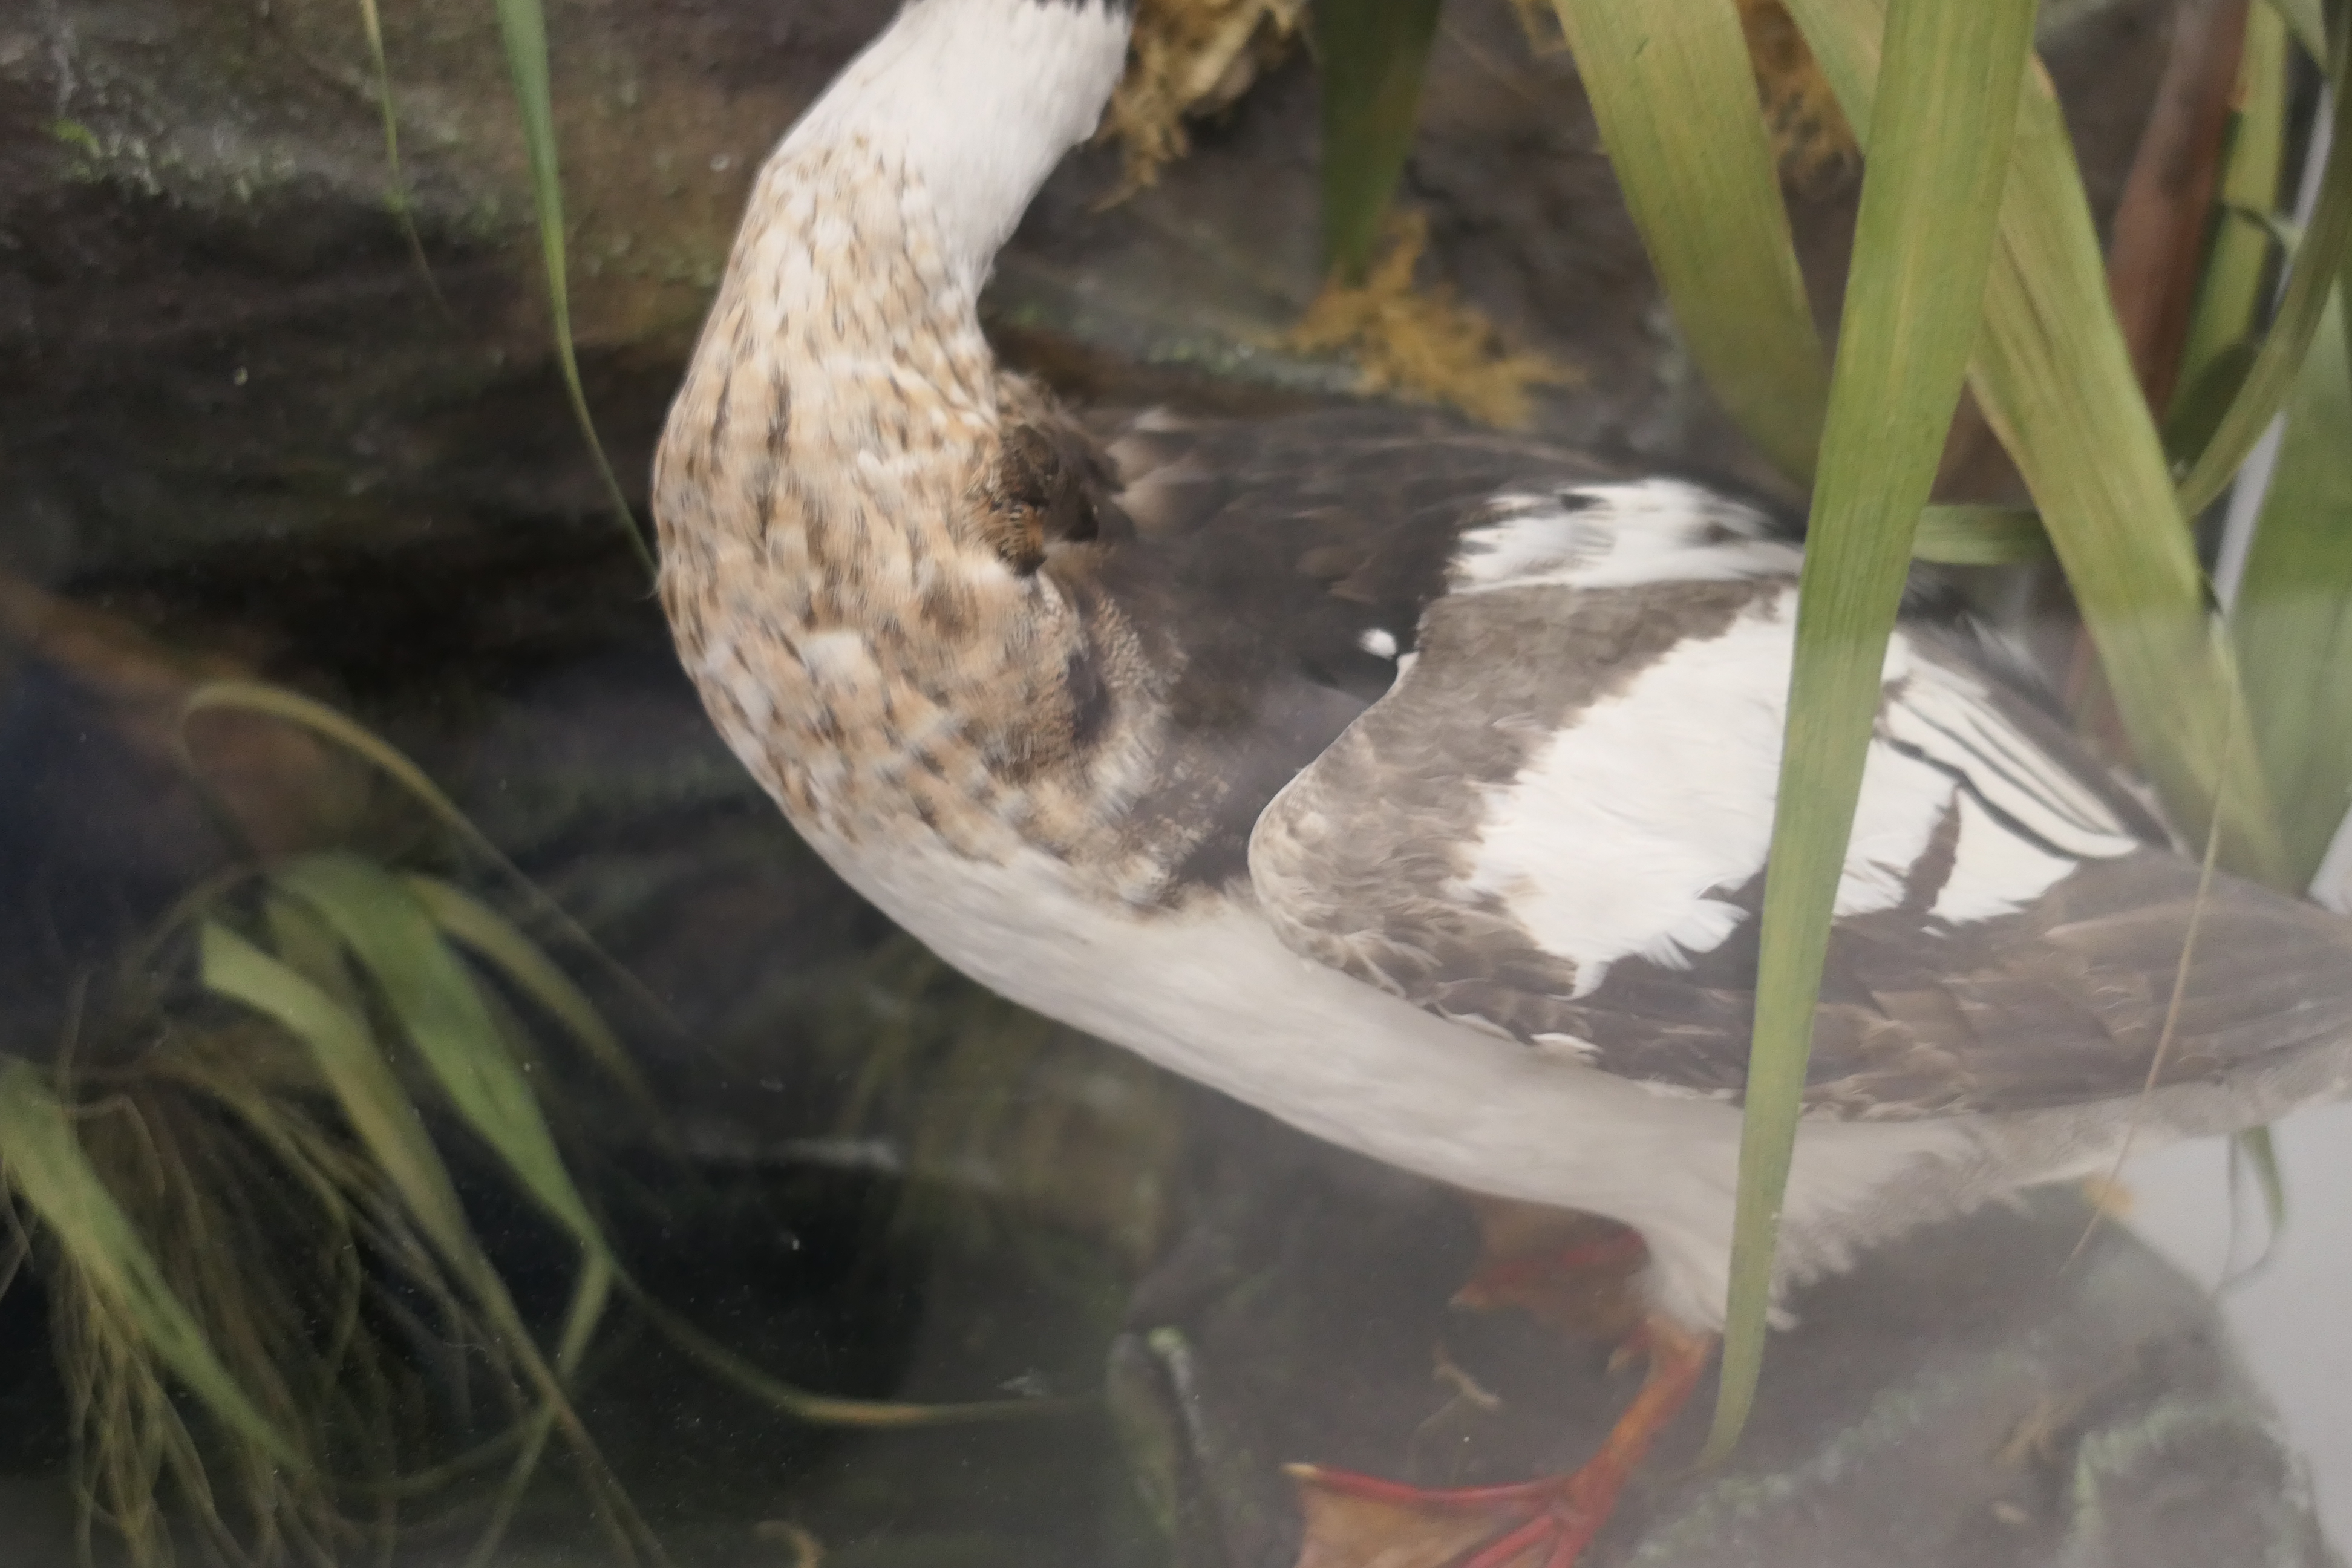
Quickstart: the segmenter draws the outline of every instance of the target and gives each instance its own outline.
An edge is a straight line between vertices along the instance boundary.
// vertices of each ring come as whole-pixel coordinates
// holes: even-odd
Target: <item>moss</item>
[[[1305,0],[1144,0],[1138,9],[1126,73],[1105,116],[1104,135],[1120,142],[1125,154],[1122,180],[1108,200],[1116,202],[1156,183],[1160,168],[1190,150],[1185,120],[1215,112],[1234,103],[1263,72],[1286,54],[1305,16]]]
[[[1393,217],[1387,249],[1360,287],[1328,283],[1291,334],[1288,346],[1306,352],[1344,352],[1357,362],[1365,391],[1400,393],[1449,405],[1486,424],[1518,427],[1528,418],[1530,387],[1574,382],[1574,371],[1540,355],[1510,352],[1489,320],[1443,288],[1417,289],[1412,277],[1427,244],[1426,220],[1416,213]]]

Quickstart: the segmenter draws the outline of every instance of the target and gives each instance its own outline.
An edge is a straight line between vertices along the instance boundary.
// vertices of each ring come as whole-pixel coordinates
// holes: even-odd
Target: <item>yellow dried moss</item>
[[[1190,150],[1186,119],[1215,112],[1235,101],[1263,72],[1281,58],[1304,20],[1307,0],[1139,0],[1126,72],[1109,105],[1101,134],[1122,142],[1125,157],[1123,178],[1108,201],[1116,202],[1156,183],[1160,168]]]
[[[1391,216],[1386,249],[1360,287],[1328,283],[1289,336],[1288,346],[1306,353],[1345,353],[1359,364],[1365,391],[1395,391],[1451,405],[1482,422],[1507,428],[1525,425],[1529,410],[1529,388],[1538,384],[1565,384],[1578,379],[1572,370],[1538,354],[1508,352],[1492,323],[1442,286],[1416,291],[1412,276],[1427,244],[1426,219],[1417,213]]]

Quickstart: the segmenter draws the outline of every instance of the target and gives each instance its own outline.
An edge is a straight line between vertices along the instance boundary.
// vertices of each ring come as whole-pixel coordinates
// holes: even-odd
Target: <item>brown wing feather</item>
[[[1423,620],[1421,664],[1272,805],[1256,832],[1251,869],[1268,914],[1297,950],[1435,1012],[1654,1085],[1734,1100],[1743,1092],[1754,1005],[1761,874],[1710,895],[1742,913],[1727,940],[1679,963],[1626,955],[1580,995],[1576,963],[1547,948],[1502,900],[1470,890],[1484,811],[1582,707],[1638,673],[1678,637],[1706,637],[1770,584],[1681,581],[1583,593],[1521,590],[1441,599]],[[2075,1103],[2135,1093],[2153,1076],[2158,1086],[2222,1079],[2265,1058],[2352,1039],[2352,921],[2226,876],[2198,900],[2199,867],[2157,842],[2131,850],[2128,835],[2156,837],[2156,826],[2060,728],[2020,699],[1987,689],[2034,756],[2098,798],[2126,834],[2121,851],[2084,859],[2011,912],[1958,921],[1933,913],[1951,866],[1959,805],[1910,866],[1899,904],[1839,921],[1832,937],[1809,1075],[1808,1105],[1827,1115],[1896,1119]],[[2197,946],[2170,1044],[2155,1061],[2178,967],[2193,922]]]

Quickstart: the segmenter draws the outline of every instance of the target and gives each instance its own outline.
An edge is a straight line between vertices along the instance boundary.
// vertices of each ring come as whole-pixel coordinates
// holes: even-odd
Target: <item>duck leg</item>
[[[1307,1543],[1297,1568],[1570,1568],[1611,1515],[1623,1486],[1694,1390],[1717,1342],[1715,1336],[1690,1331],[1648,1309],[1640,1285],[1649,1252],[1638,1232],[1600,1216],[1465,1194],[1480,1226],[1482,1258],[1454,1304],[1476,1310],[1517,1310],[1562,1334],[1617,1343],[1619,1358],[1647,1357],[1645,1382],[1594,1457],[1575,1472],[1519,1484],[1433,1489],[1312,1465],[1291,1467],[1307,1520]]]
[[[1304,1465],[1289,1467],[1309,1520],[1308,1542],[1298,1568],[1340,1568],[1354,1562],[1411,1563],[1412,1568],[1571,1568],[1608,1519],[1626,1481],[1648,1453],[1655,1437],[1688,1400],[1715,1346],[1716,1336],[1694,1332],[1650,1313],[1624,1342],[1624,1352],[1647,1354],[1648,1367],[1643,1386],[1595,1457],[1571,1474],[1501,1486],[1428,1489],[1350,1472]],[[1402,1545],[1402,1555],[1360,1554],[1347,1544],[1333,1552],[1321,1544],[1329,1533],[1317,1531],[1318,1516],[1353,1501],[1384,1516],[1382,1529]],[[1360,1540],[1360,1528],[1339,1532]]]

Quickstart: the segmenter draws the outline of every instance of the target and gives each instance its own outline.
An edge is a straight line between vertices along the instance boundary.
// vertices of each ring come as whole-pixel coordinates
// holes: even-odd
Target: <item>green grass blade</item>
[[[1677,0],[1675,4],[1626,5],[1621,0],[1554,0],[1614,170],[1685,342],[1717,399],[1770,461],[1795,479],[1811,475],[1828,395],[1827,363],[1800,272],[1742,26],[1732,0]]]
[[[2269,0],[2269,6],[2286,25],[2296,41],[2313,60],[2324,63],[2328,58],[2321,0]]]
[[[171,1289],[160,1267],[82,1151],[68,1112],[39,1069],[19,1058],[0,1058],[0,1176],[41,1224],[89,1285],[116,1307],[163,1363],[222,1422],[288,1469],[307,1473],[310,1467],[299,1450],[263,1415],[217,1358],[196,1320]]]
[[[2276,463],[2230,617],[2256,745],[2276,802],[2290,886],[2308,887],[2352,801],[2352,363],[2347,363],[2345,302],[2339,289],[2295,381]]]
[[[1411,149],[1425,68],[1438,18],[1440,0],[1318,0],[1312,13],[1320,97],[1321,144],[1320,176],[1325,268],[1349,285],[1360,285],[1365,278],[1389,202]]]
[[[2183,354],[2182,371],[2172,409],[2176,414],[2216,360],[2252,334],[2262,302],[2262,288],[2271,251],[2271,237],[2263,226],[2239,215],[2244,212],[2268,213],[2276,205],[2284,166],[2288,51],[2285,25],[2274,11],[2258,4],[2248,12],[2240,80],[2242,93],[2218,198],[2221,208]]]
[[[638,1307],[665,1336],[720,1378],[763,1403],[811,1423],[881,1430],[898,1430],[1064,1416],[1096,1406],[1093,1399],[1042,1398],[928,1405],[843,1398],[815,1394],[779,1381],[705,1335],[684,1318],[640,1293],[636,1298]]]
[[[2051,555],[2051,543],[2037,514],[2030,509],[1990,505],[1964,504],[1928,506],[1921,516],[1911,551],[1915,559],[1953,565],[2001,565],[2046,559]]]
[[[1976,337],[2035,18],[2034,0],[1895,0],[1888,11],[1877,112],[1864,171],[1857,230],[1801,578],[1789,712],[1763,907],[1757,1006],[1740,1152],[1738,1204],[1721,1384],[1708,1455],[1727,1453],[1751,1409],[1768,1326],[1780,1204],[1795,1147],[1813,1017],[1839,883],[1916,521],[1927,501]]]
[[[610,1077],[642,1102],[652,1099],[631,1058],[592,1003],[544,951],[503,916],[458,887],[434,877],[404,877],[403,885],[450,938],[484,958],[564,1028]]]
[[[2179,489],[2183,514],[2194,517],[2221,493],[2284,403],[2315,333],[2330,291],[2352,245],[2352,51],[2337,41],[2330,71],[2333,103],[2328,158],[2318,198],[2293,256],[2277,311],[2254,362],[2231,406]]]
[[[652,555],[600,442],[580,376],[572,331],[568,289],[565,225],[552,106],[547,32],[541,0],[496,0],[495,5],[522,126],[546,276],[556,348],[572,407],[618,523],[650,578],[656,569]]]
[[[411,194],[401,154],[397,112],[388,67],[377,0],[358,0],[379,99],[390,186],[386,197],[411,258],[436,310],[447,320],[452,316],[427,259],[415,222]]]
[[[2289,1216],[2286,1186],[2273,1136],[2269,1127],[2262,1127],[2241,1132],[2233,1142],[2232,1157],[2242,1159],[2253,1173],[2263,1200],[2265,1217],[2273,1238],[2283,1231]]]
[[[467,1568],[490,1568],[558,1422],[558,1407],[551,1403],[543,1405],[524,1423],[517,1454],[488,1520],[467,1560]],[[584,1258],[560,1336],[554,1365],[558,1376],[567,1385],[572,1383],[607,1308],[617,1271],[606,1258],[592,1253]]]
[[[2226,1256],[2233,1265],[2216,1288],[2216,1295],[2227,1295],[2265,1272],[2275,1257],[2287,1224],[2289,1204],[2284,1176],[2271,1128],[2258,1127],[2239,1133],[2231,1140],[2227,1181],[2231,1223]],[[2242,1174],[2252,1174],[2263,1203],[2265,1225],[2263,1244],[2251,1261],[2242,1266],[2233,1263],[2240,1254],[2238,1234],[2242,1213],[2239,1197]]]
[[[306,904],[273,893],[263,900],[263,922],[277,957],[347,1009],[359,1005],[341,944]]]
[[[199,931],[200,971],[205,986],[272,1019],[308,1048],[372,1161],[396,1190],[414,1222],[460,1279],[505,1352],[514,1357],[541,1403],[531,1423],[546,1422],[564,1435],[588,1479],[592,1501],[623,1562],[664,1558],[568,1402],[560,1375],[538,1352],[500,1278],[484,1256],[423,1121],[362,1021],[299,973],[216,922],[205,921]],[[575,1295],[575,1321],[588,1300],[600,1312],[609,1274],[602,1244],[592,1251]],[[330,872],[324,879],[331,908],[319,910],[365,962],[380,948],[371,925],[358,942],[333,915],[344,903]],[[437,946],[428,917],[411,903],[415,920]],[[408,898],[397,883],[384,878],[397,898]],[[299,885],[288,890],[316,905]],[[399,995],[387,984],[388,998],[397,1005]],[[384,971],[372,961],[369,968],[382,979]]]
[[[497,855],[456,805],[411,760],[361,725],[331,707],[293,691],[257,681],[217,680],[200,684],[183,703],[182,724],[197,712],[217,710],[254,712],[297,724],[337,743],[389,775],[437,818],[473,845]]]
[[[2242,698],[2212,636],[2204,579],[2167,471],[2166,460],[2110,304],[2095,229],[2061,111],[2046,78],[2036,70],[2024,95],[1970,381],[1981,408],[2022,471],[2094,641],[2137,757],[2183,837],[2201,841],[2219,801],[2225,816],[2224,863],[2239,872],[2275,880],[2282,864],[2265,788],[2251,748],[2222,743],[2242,720]],[[1867,137],[1885,0],[1788,0],[1851,123]]]
[[[2166,415],[2161,438],[2168,456],[2179,464],[2189,463],[2210,444],[2252,368],[2260,350],[2255,342],[2242,339],[2226,345],[2200,366],[2194,378],[2183,381]]]
[[[464,965],[444,940],[431,914],[398,879],[356,856],[336,853],[307,858],[274,874],[275,886],[314,908],[373,980],[407,1037],[461,1118],[498,1153],[514,1178],[594,1257],[605,1256],[606,1242],[566,1168],[535,1096]]]
[[[364,1022],[302,975],[216,922],[205,921],[199,931],[200,973],[206,988],[272,1019],[308,1049],[368,1155],[396,1191],[425,1236],[455,1268],[471,1271],[480,1256],[451,1182],[416,1109],[378,1050]]]
[[[491,842],[412,760],[367,729],[331,707],[288,689],[256,681],[217,680],[199,685],[183,703],[182,726],[194,713],[217,709],[259,713],[303,727],[340,745],[390,777],[464,844],[499,872],[526,898],[534,911],[599,962],[614,981],[629,991],[646,1013],[677,1033],[679,1029],[666,1006]],[[194,769],[182,735],[183,763]]]

